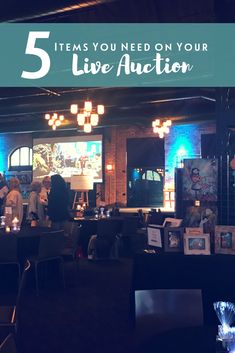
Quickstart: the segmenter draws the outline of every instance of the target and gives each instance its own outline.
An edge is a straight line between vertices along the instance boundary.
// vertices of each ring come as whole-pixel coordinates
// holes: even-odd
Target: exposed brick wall
[[[105,202],[109,204],[112,203],[117,202],[122,205],[126,205],[127,200],[126,196],[127,192],[126,187],[126,177],[127,173],[126,164],[126,142],[128,138],[158,137],[152,132],[152,128],[145,128],[142,126],[116,127],[108,129],[104,140],[105,158],[105,165],[110,163],[114,165],[114,172],[109,174],[105,170]],[[166,136],[165,141],[165,155],[166,159],[165,161],[166,167],[169,171],[166,176],[166,182],[172,182],[174,177],[174,169],[176,165],[176,159],[173,158],[174,164],[168,165],[171,161],[169,161],[169,157],[172,152],[173,156],[176,151],[172,151],[172,146],[177,139],[181,138],[182,140],[191,144],[191,152],[183,158],[193,158],[200,157],[201,153],[200,147],[201,143],[201,134],[211,133],[215,132],[215,124],[202,123],[204,124],[177,125],[172,127],[169,135]]]
[[[97,186],[97,191],[100,195],[97,200],[98,205],[102,200],[107,204],[112,204],[117,202],[125,206],[127,201],[126,178],[127,173],[126,164],[126,143],[128,138],[158,137],[152,132],[152,128],[145,128],[142,126],[128,126],[126,127],[114,127],[106,129],[104,136],[104,165],[113,164],[114,170],[110,172],[105,171],[105,183]],[[179,139],[187,142],[191,144],[191,154],[184,157],[191,158],[199,157],[201,153],[200,148],[201,134],[210,133],[215,133],[215,124],[202,123],[204,124],[176,125],[172,127],[170,133],[165,139],[166,179],[167,183],[172,180],[172,172],[177,161],[175,154],[178,151],[172,150]],[[8,171],[8,156],[13,150],[21,146],[27,146],[32,147],[32,135],[28,133],[12,134],[0,135],[0,171]]]

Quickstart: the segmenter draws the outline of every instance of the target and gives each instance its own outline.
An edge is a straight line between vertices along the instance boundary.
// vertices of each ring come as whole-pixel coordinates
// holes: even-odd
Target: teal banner
[[[0,87],[44,86],[79,87],[104,86],[181,87],[230,87],[235,86],[235,24],[37,24],[0,24],[0,41],[1,45],[0,68]]]

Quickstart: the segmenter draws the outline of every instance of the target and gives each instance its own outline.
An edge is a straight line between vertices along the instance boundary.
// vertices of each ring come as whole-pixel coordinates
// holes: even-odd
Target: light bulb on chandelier
[[[164,138],[165,134],[168,134],[170,131],[170,126],[172,125],[172,121],[168,119],[169,120],[161,121],[160,119],[156,119],[152,122],[153,132],[158,134],[159,138]]]
[[[89,133],[92,131],[92,127],[97,126],[99,122],[99,115],[103,115],[104,113],[104,106],[102,105],[97,105],[97,108],[93,107],[92,102],[88,100],[84,102],[84,106],[83,108],[79,108],[77,104],[73,104],[70,106],[70,110],[71,114],[77,115],[77,122],[79,126],[83,127],[84,132]]]
[[[61,126],[61,125],[64,120],[64,115],[60,115],[57,113],[53,113],[52,115],[48,113],[46,115],[45,113],[45,118],[48,122],[48,125],[52,127],[53,130],[56,130],[57,127]]]

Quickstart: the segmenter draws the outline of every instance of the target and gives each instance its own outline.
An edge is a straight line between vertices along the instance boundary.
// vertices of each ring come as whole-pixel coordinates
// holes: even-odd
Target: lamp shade
[[[72,190],[83,191],[92,190],[93,188],[93,179],[91,176],[79,175],[72,175],[71,178],[71,182],[70,189]]]

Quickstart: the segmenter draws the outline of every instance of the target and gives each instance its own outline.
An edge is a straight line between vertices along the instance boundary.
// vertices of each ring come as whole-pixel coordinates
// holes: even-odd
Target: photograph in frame
[[[199,227],[186,227],[185,229],[185,233],[188,234],[195,234],[199,235],[203,234],[203,228]]]
[[[185,209],[184,225],[188,228],[202,228],[204,233],[214,232],[218,217],[218,209],[216,203],[212,203],[205,205],[206,204],[201,204],[201,206],[186,206]]]
[[[170,227],[164,229],[164,251],[167,252],[183,252],[183,228],[177,227]]]
[[[172,218],[167,218],[169,217],[165,218],[164,222],[163,223],[163,227],[180,227],[180,224],[181,226],[183,220],[182,219]]]
[[[217,201],[217,185],[218,165],[218,161],[215,159],[205,159],[200,158],[200,159],[184,159],[183,182],[183,200],[189,200],[193,201],[197,200],[204,201]]]
[[[163,245],[162,238],[162,231],[161,227],[156,226],[152,225],[147,227],[148,247],[149,246],[154,247],[162,249]]]
[[[185,232],[184,237],[184,254],[187,255],[209,255],[211,254],[210,245],[210,234],[186,234]]]
[[[218,254],[235,254],[235,226],[228,226],[224,225],[226,226],[216,226],[215,231],[215,253]]]

